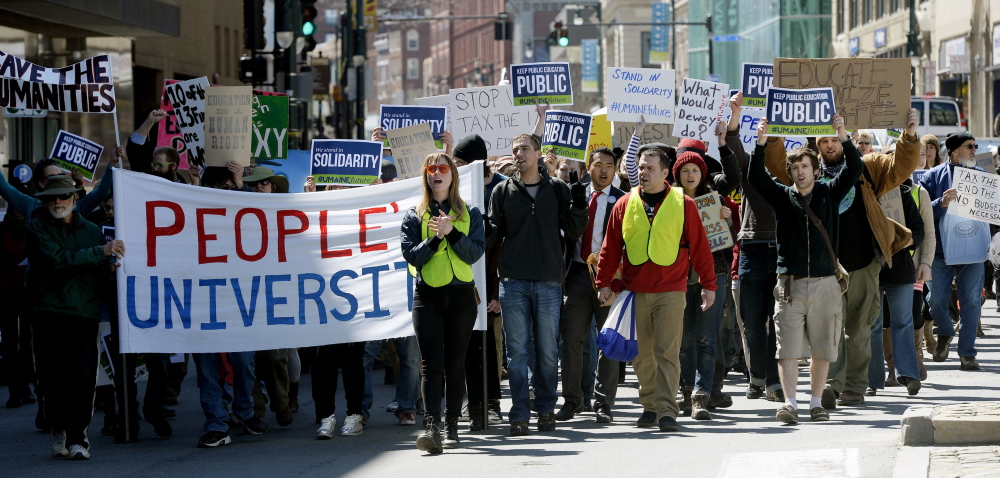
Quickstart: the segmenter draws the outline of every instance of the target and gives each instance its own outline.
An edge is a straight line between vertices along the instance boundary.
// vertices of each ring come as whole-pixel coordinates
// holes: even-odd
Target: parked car
[[[961,107],[955,98],[940,96],[912,96],[911,101],[911,107],[916,109],[920,118],[918,129],[918,136],[933,134],[938,137],[942,144],[948,134],[967,131],[967,123],[961,111]]]

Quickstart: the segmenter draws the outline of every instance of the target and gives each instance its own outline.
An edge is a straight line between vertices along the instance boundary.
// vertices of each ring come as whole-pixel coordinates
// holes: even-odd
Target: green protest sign
[[[254,95],[253,100],[253,114],[252,118],[253,132],[251,143],[252,159],[287,159],[288,150],[289,100],[288,96]]]

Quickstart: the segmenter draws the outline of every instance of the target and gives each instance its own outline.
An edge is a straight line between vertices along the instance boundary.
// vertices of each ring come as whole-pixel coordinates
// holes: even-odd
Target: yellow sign
[[[613,148],[612,139],[612,127],[611,123],[607,118],[607,108],[603,108],[592,114],[590,138],[588,149],[588,159],[590,154],[595,148],[602,147]]]
[[[361,0],[363,4],[364,26],[367,31],[377,31],[377,0]]]

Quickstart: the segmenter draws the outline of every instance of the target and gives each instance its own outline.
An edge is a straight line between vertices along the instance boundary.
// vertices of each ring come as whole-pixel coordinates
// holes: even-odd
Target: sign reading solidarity
[[[114,184],[116,237],[130,245],[117,274],[122,353],[213,353],[302,347],[413,336],[411,311],[415,286],[400,249],[400,226],[406,212],[423,198],[422,179],[399,181],[376,186],[305,194],[259,194],[192,187],[169,182],[144,174],[115,168]],[[483,163],[479,162],[459,169],[461,197],[482,211]],[[486,283],[483,258],[473,266],[476,283]],[[477,330],[485,330],[485,300],[479,308]]]
[[[669,124],[674,123],[675,74],[673,70],[638,68],[607,68],[606,73],[608,116],[609,121],[623,121],[638,122],[643,115],[648,124]]]
[[[756,107],[763,108],[766,103],[768,89],[772,86],[773,80],[773,68],[772,64],[757,63],[742,63],[742,82],[743,106],[748,107]]]
[[[310,158],[311,164],[311,173],[317,185],[366,186],[370,185],[380,177],[382,144],[378,141],[329,139],[321,140],[316,139],[312,143]]]
[[[718,193],[711,193],[694,198],[693,199],[698,209],[712,252],[724,249],[734,247],[734,241],[727,220],[721,217],[721,209],[723,205]]]
[[[57,68],[46,68],[0,50],[0,107],[84,113],[114,113],[116,108],[111,59],[109,55],[99,55],[65,67]]]
[[[200,166],[205,165],[205,104],[206,90],[210,87],[206,76],[194,79],[165,85],[165,97],[170,103],[173,113],[173,120],[182,133],[186,151],[188,163]]]
[[[289,97],[273,95],[254,95],[252,119],[253,125],[253,136],[251,142],[252,158],[260,160],[286,159],[288,152],[288,139],[287,135],[289,123]]]
[[[505,85],[474,88],[450,89],[449,94],[450,98],[448,102],[451,110],[452,127],[451,132],[456,142],[469,135],[476,134],[480,135],[486,144],[489,156],[497,156],[511,154],[512,138],[534,127],[539,117],[535,108],[516,108],[513,101],[511,84]]]
[[[60,130],[57,135],[50,157],[55,160],[58,166],[67,171],[80,173],[85,179],[92,181],[104,149],[101,145],[66,131]]]
[[[448,107],[440,106],[389,105],[380,105],[380,126],[387,131],[423,123],[428,123],[436,145],[438,149],[443,149],[443,144],[440,139],[440,134],[446,130]],[[387,140],[384,147],[389,147]]]
[[[592,117],[587,114],[557,110],[551,110],[546,112],[542,145],[543,152],[550,148],[557,157],[578,161],[585,162],[587,158],[587,148],[590,136]]]
[[[795,90],[773,87],[768,92],[768,97],[766,111],[768,123],[768,134],[780,136],[833,136],[837,134],[831,123],[835,110],[833,92],[831,88],[819,88]]]
[[[205,156],[206,166],[224,166],[231,161],[235,161],[245,166],[250,166],[253,105],[252,87],[248,86],[224,87],[210,87],[206,93]]]
[[[569,63],[529,63],[511,65],[511,81],[515,106],[524,106],[548,103],[552,105],[573,105],[573,95]]]
[[[401,179],[408,179],[413,177],[422,176],[421,168],[427,155],[438,152],[427,122],[406,127],[387,131],[387,138],[393,154],[393,159],[397,169],[397,176]]]
[[[716,125],[721,121],[724,109],[727,103],[726,93],[730,90],[728,85],[709,81],[685,78],[677,108],[677,119],[673,131],[675,137],[682,138],[692,138],[704,141],[714,141]]]
[[[957,197],[946,209],[946,213],[969,219],[983,221],[996,225],[1000,225],[1000,176],[969,168],[954,167],[952,187],[957,190]]]

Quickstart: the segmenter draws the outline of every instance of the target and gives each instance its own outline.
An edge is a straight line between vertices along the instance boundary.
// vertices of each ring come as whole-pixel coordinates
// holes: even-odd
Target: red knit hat
[[[672,170],[673,177],[675,181],[679,181],[679,174],[682,167],[689,163],[694,163],[700,169],[703,180],[707,177],[707,166],[704,160],[698,153],[691,151],[687,151],[680,154],[674,164]]]
[[[678,148],[678,152],[681,153],[690,150],[694,150],[698,151],[702,155],[706,154],[705,144],[703,141],[690,138],[685,138],[680,141]]]

